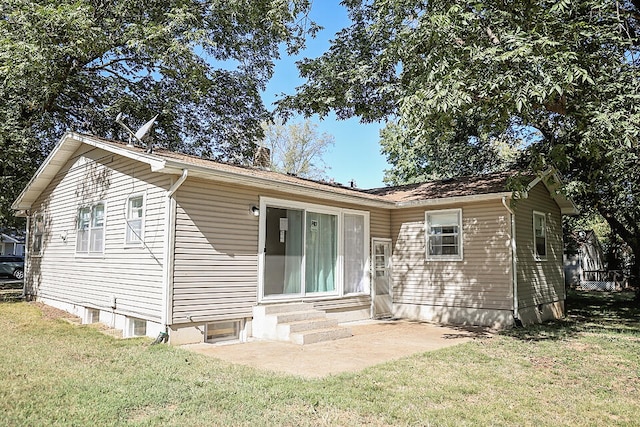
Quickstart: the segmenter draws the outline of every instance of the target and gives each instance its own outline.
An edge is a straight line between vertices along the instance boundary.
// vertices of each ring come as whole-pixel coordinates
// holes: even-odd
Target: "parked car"
[[[0,276],[8,276],[16,278],[14,279],[22,280],[24,277],[24,257],[18,256],[0,256]]]

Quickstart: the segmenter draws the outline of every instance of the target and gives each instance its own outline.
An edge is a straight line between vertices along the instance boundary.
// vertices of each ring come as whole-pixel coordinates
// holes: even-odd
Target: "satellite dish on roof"
[[[159,115],[156,115],[150,120],[141,127],[135,134],[135,138],[141,141],[145,138],[155,122],[158,116]]]
[[[157,119],[158,115],[154,116],[152,119],[147,122],[135,133],[124,123],[123,119],[123,115],[120,111],[116,117],[115,121],[127,131],[129,135],[129,146],[134,146],[133,140],[135,139],[142,144],[144,144],[144,140],[147,136],[153,125]],[[152,152],[151,142],[149,141],[147,148],[147,152]]]

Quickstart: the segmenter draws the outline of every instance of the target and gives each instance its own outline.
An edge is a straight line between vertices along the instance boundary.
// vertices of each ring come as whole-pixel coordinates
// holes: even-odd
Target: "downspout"
[[[513,298],[513,313],[514,323],[517,327],[522,324],[519,318],[518,287],[517,276],[517,263],[516,240],[516,228],[514,211],[508,206],[506,197],[502,197],[502,205],[506,208],[510,215],[511,231],[511,248],[512,270]]]
[[[30,234],[31,212],[27,211],[26,219],[25,247],[24,245],[24,258],[25,264],[23,268],[24,273],[23,278],[23,287],[22,298],[27,299],[27,277],[28,277],[27,273],[30,272],[30,253],[29,249],[30,245],[29,242]]]
[[[174,257],[176,209],[176,200],[172,197],[187,178],[189,170],[185,168],[179,178],[167,191],[165,195],[165,236],[163,256],[164,261],[163,266],[163,281],[162,304],[161,322],[164,327],[164,337],[161,332],[162,341],[168,339],[168,328],[172,313],[172,295],[173,283]],[[161,339],[159,336],[156,341]]]

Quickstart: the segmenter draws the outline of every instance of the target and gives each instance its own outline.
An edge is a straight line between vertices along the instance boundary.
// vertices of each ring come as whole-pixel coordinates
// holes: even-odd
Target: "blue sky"
[[[380,154],[379,131],[384,124],[360,124],[358,118],[346,120],[336,120],[335,116],[332,115],[321,121],[317,116],[312,117],[313,122],[318,124],[318,132],[331,134],[335,139],[335,143],[324,157],[325,162],[330,168],[327,172],[328,176],[345,185],[354,178],[359,188],[382,187],[383,170],[389,168],[385,158]],[[295,88],[304,82],[299,76],[294,62],[305,57],[316,58],[328,49],[330,41],[336,33],[350,23],[345,8],[339,5],[339,0],[315,0],[311,12],[311,19],[324,28],[315,38],[308,40],[307,49],[296,57],[284,57],[277,62],[274,75],[263,95],[263,100],[268,109],[273,109],[273,103],[281,93],[291,94],[295,92]]]

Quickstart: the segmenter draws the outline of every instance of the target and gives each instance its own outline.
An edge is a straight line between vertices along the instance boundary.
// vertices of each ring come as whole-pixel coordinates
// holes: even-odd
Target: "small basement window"
[[[146,320],[135,318],[129,318],[128,337],[135,337],[146,336],[146,328],[147,324]]]
[[[228,321],[224,322],[219,322],[207,324],[205,332],[205,343],[215,343],[239,340],[240,325],[240,321]]]
[[[86,323],[90,324],[99,322],[100,312],[100,310],[92,308],[87,308],[86,311]]]

